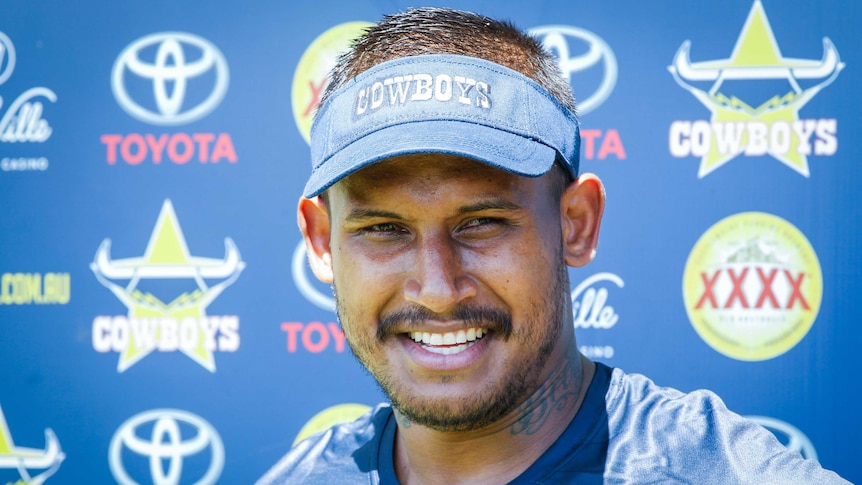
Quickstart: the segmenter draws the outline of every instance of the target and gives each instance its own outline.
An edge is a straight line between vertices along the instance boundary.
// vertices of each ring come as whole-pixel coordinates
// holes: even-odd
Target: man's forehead
[[[543,193],[541,182],[534,178],[519,176],[474,160],[452,155],[440,154],[422,154],[392,158],[364,168],[341,180],[327,191],[330,204],[349,210],[358,206],[376,206],[383,205],[397,207],[400,201],[410,199],[436,204],[451,203],[456,206],[466,206],[481,205],[489,200],[509,200],[511,205],[522,205],[532,195]]]

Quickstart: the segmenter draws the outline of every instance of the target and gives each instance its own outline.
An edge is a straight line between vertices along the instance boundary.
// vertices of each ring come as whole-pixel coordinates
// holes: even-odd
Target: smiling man
[[[845,483],[838,476],[784,448],[767,430],[728,411],[716,395],[703,391],[687,394],[654,385],[648,378],[588,361],[576,347],[567,268],[589,264],[595,253],[606,194],[594,175],[578,173],[579,131],[570,87],[559,75],[555,61],[536,41],[508,24],[470,13],[428,8],[388,16],[361,38],[336,66],[311,131],[313,170],[297,212],[315,276],[334,285],[339,320],[352,350],[390,399],[353,423],[340,425],[297,444],[259,483],[346,484],[575,483]]]

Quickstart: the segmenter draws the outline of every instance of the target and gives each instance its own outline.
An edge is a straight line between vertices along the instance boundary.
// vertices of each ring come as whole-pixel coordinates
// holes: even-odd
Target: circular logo
[[[610,95],[616,85],[618,69],[616,58],[611,48],[602,38],[587,30],[571,26],[551,25],[529,29],[530,34],[536,36],[549,51],[556,56],[561,72],[573,87],[578,103],[578,112],[583,115],[592,111],[602,104]]]
[[[727,217],[709,228],[699,239],[688,257],[683,276],[683,297],[688,317],[700,337],[718,352],[735,359],[745,361],[759,361],[774,358],[790,350],[808,333],[819,311],[823,287],[821,269],[816,253],[804,235],[790,223],[774,215],[757,212],[746,212]]]
[[[193,122],[207,115],[219,105],[227,90],[229,79],[227,62],[219,49],[207,40],[192,34],[179,32],[162,32],[148,35],[133,42],[121,52],[113,66],[111,81],[113,94],[118,103],[128,114],[141,121],[156,125],[178,125]],[[203,90],[208,93],[195,103],[186,103],[191,82],[210,75],[214,78]]]
[[[818,459],[816,451],[812,443],[806,435],[797,428],[783,421],[773,418],[765,416],[747,416],[747,418],[753,420],[773,433],[780,442],[788,449],[799,452],[804,458],[816,460]]]
[[[365,29],[373,25],[369,22],[356,21],[339,24],[329,29],[320,35],[311,43],[302,56],[298,64],[293,78],[291,95],[294,118],[300,132],[306,142],[310,142],[310,131],[313,118],[321,96],[329,80],[328,75],[331,69],[335,66],[338,56],[349,48],[352,41],[363,33]]]
[[[324,431],[337,424],[354,421],[359,417],[368,412],[371,408],[366,405],[349,403],[332,406],[318,413],[309,420],[301,429],[294,441],[294,446],[301,441],[316,433]]]
[[[153,483],[161,485],[177,485],[183,476],[183,463],[186,458],[195,457],[209,447],[210,453],[209,465],[204,475],[193,483],[201,485],[215,484],[220,475],[224,464],[224,446],[217,432],[208,422],[193,414],[181,410],[169,409],[157,409],[144,412],[130,418],[119,427],[111,440],[109,450],[109,465],[115,479],[122,485],[135,485],[139,483],[130,476],[123,460],[123,449],[148,458],[148,469]]]
[[[1,31],[0,33],[0,84],[5,83],[14,71],[16,56],[14,45],[9,37]]]

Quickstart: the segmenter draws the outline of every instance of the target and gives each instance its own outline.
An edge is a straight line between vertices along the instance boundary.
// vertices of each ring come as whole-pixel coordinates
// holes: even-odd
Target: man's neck
[[[563,365],[558,366],[545,382],[515,410],[487,428],[465,432],[442,432],[411,423],[396,411],[398,425],[393,459],[399,480],[404,485],[449,484],[465,483],[478,484],[508,483],[522,473],[546,451],[558,439],[578,412],[595,371],[595,364],[573,349]]]

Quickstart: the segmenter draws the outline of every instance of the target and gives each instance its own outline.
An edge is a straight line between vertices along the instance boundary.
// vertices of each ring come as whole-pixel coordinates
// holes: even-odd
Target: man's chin
[[[418,411],[407,408],[398,408],[400,413],[409,420],[412,424],[421,426],[441,432],[462,432],[473,431],[484,428],[495,421],[487,415],[476,415],[476,413],[447,412],[439,410],[424,410]]]
[[[474,395],[468,398],[453,397],[430,399],[417,396],[406,399],[392,399],[397,396],[390,396],[393,407],[413,424],[418,425],[442,432],[462,432],[482,429],[499,420],[518,405],[513,393],[503,392],[480,397]]]

